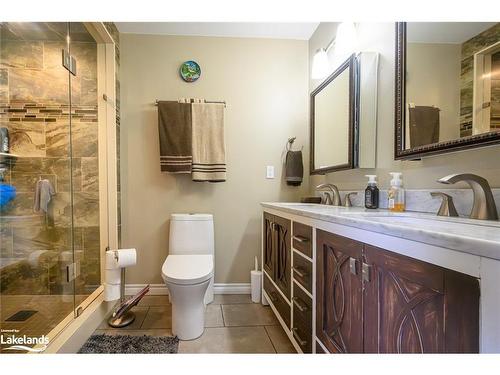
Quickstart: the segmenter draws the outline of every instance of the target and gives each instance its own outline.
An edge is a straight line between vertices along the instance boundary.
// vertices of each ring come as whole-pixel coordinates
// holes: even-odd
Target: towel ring
[[[296,137],[292,137],[288,139],[286,146],[286,151],[291,151],[293,146],[294,141],[295,143]],[[303,151],[303,145],[301,148],[301,151]]]

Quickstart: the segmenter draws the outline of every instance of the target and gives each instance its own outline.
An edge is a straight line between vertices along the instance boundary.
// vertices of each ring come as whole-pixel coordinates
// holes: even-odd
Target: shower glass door
[[[99,177],[99,130],[97,84],[98,71],[97,44],[83,23],[69,23],[69,46],[71,70],[70,75],[71,99],[70,133],[72,182],[73,234],[74,263],[76,267],[74,283],[76,308],[101,285],[100,264],[101,235],[100,226]],[[81,313],[80,308],[76,313]]]
[[[101,285],[100,266],[100,235],[97,88],[97,44],[82,23],[0,23],[0,124],[3,148],[0,158],[0,332],[3,336],[18,336],[39,337],[47,334],[81,312],[76,308]],[[8,345],[1,345],[1,353],[20,352],[7,349]]]

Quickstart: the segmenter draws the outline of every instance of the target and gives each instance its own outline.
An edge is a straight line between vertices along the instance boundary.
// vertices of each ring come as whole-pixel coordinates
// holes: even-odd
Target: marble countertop
[[[374,232],[424,243],[476,255],[500,260],[500,221],[473,220],[466,218],[457,218],[439,217],[434,214],[411,212],[396,213],[385,210],[369,210],[357,207],[347,208],[315,204],[268,202],[262,202],[262,207],[278,210],[292,214],[349,226]]]

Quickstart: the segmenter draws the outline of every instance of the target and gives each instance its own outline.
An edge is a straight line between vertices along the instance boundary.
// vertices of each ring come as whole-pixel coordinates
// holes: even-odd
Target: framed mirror
[[[357,100],[355,96],[358,91],[355,87],[356,81],[356,60],[353,54],[329,76],[310,95],[310,133],[311,137],[310,174],[323,174],[334,171],[354,168],[356,164],[356,125],[357,117],[356,104]]]
[[[396,23],[395,138],[395,159],[417,159],[425,156],[450,152],[500,143],[500,23],[488,22],[415,22],[415,23]]]

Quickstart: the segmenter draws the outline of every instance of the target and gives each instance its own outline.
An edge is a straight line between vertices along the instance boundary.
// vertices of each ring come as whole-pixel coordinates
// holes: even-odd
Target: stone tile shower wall
[[[99,230],[98,134],[97,109],[97,47],[96,43],[72,42],[71,52],[77,61],[77,77],[71,76],[71,112],[69,97],[68,73],[61,65],[61,52],[65,42],[53,41],[23,41],[13,40],[1,42],[0,87],[0,126],[6,126],[9,130],[11,141],[11,152],[20,156],[13,167],[6,173],[5,180],[17,188],[17,197],[2,212],[2,216],[13,216],[32,217],[23,225],[3,225],[1,231],[1,258],[22,258],[26,260],[9,269],[3,268],[1,274],[1,294],[63,294],[61,279],[65,276],[64,264],[72,259],[71,249],[73,244],[76,258],[81,263],[81,275],[75,283],[75,294],[88,294],[87,286],[100,286],[99,251],[100,247]],[[56,193],[51,204],[52,214],[42,218],[33,216],[33,204],[35,184],[39,178],[47,178],[54,186]],[[70,116],[71,114],[72,159],[70,159]],[[71,231],[71,206],[72,202],[74,226]],[[70,172],[73,178],[72,187],[70,183]]]
[[[460,83],[461,90],[460,97],[460,136],[463,137],[472,135],[473,89],[474,54],[485,48],[494,44],[500,39],[500,23],[497,24],[467,41],[462,44],[461,72]],[[499,80],[492,80],[492,93],[493,97],[499,96],[500,88]],[[492,122],[492,127],[499,128],[498,120]]]

